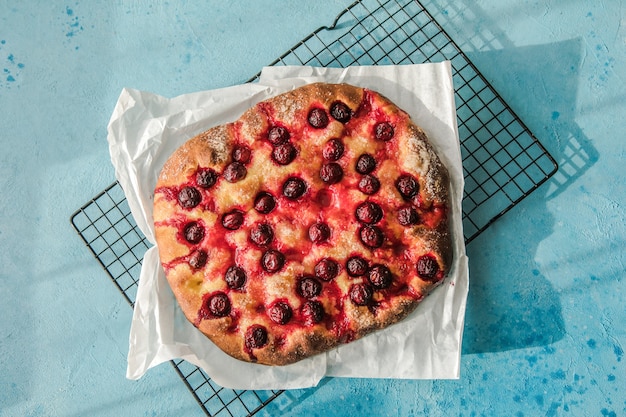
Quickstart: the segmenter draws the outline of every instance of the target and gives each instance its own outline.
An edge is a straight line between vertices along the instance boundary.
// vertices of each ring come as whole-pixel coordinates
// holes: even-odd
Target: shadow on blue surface
[[[474,19],[477,23],[476,34],[469,34],[460,44],[469,57],[524,121],[530,115],[544,125],[529,126],[559,164],[559,169],[553,177],[530,197],[533,201],[522,209],[516,208],[506,215],[506,231],[499,221],[467,247],[470,264],[471,279],[466,318],[463,353],[495,352],[551,344],[561,339],[565,333],[559,295],[534,260],[540,243],[553,232],[554,219],[547,207],[548,201],[564,191],[599,159],[598,153],[575,121],[580,66],[583,60],[584,46],[580,38],[548,44],[518,47],[505,36],[496,22],[488,21],[475,3],[464,5],[435,0],[439,9],[437,17],[444,27],[455,24],[453,16]],[[512,246],[507,242],[507,252],[498,251],[498,239],[512,240],[517,243]],[[500,61],[503,67],[492,66]],[[517,216],[512,222],[511,216]]]

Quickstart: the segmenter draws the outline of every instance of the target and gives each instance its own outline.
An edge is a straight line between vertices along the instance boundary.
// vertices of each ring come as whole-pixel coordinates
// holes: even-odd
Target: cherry
[[[250,240],[258,246],[263,247],[267,246],[273,240],[274,236],[273,231],[270,225],[266,223],[257,223],[250,231]]]
[[[222,223],[223,227],[229,230],[235,230],[239,229],[242,225],[244,221],[244,214],[242,211],[234,209],[233,211],[226,213],[222,216]]]
[[[270,273],[274,273],[278,271],[283,267],[285,262],[285,258],[283,254],[279,251],[270,249],[263,254],[261,261],[262,266],[264,270]]]
[[[373,176],[368,174],[369,175],[364,175],[361,179],[358,184],[358,189],[362,192],[367,195],[372,195],[378,192],[380,188],[380,182],[377,178]]]
[[[283,143],[273,148],[272,155],[272,159],[276,162],[281,165],[288,165],[294,160],[297,155],[297,151],[295,147],[290,143]]]
[[[324,146],[322,152],[324,158],[329,161],[336,161],[340,159],[344,152],[344,146],[341,140],[334,138],[327,141]]]
[[[358,157],[355,167],[356,171],[361,174],[369,174],[375,169],[377,164],[375,159],[371,154],[364,153]]]
[[[346,265],[346,269],[349,276],[354,277],[358,277],[366,274],[368,268],[368,264],[366,260],[359,256],[353,256],[347,259]]]
[[[244,342],[245,346],[248,350],[257,349],[262,347],[266,345],[268,341],[268,336],[266,328],[260,325],[255,324],[247,328],[244,338]]]
[[[324,223],[315,223],[309,228],[308,232],[310,240],[314,243],[321,243],[327,241],[330,236],[331,231],[328,225]]]
[[[281,126],[273,126],[268,133],[268,140],[274,145],[278,145],[287,141],[290,137],[289,131],[285,128]]]
[[[375,264],[369,269],[368,274],[368,278],[373,287],[377,289],[384,289],[390,286],[393,280],[393,276],[390,270],[387,266],[380,264]]]
[[[378,248],[382,246],[384,240],[384,236],[380,228],[376,226],[368,225],[361,228],[359,232],[360,238],[363,244],[368,247],[372,249]]]
[[[374,128],[374,135],[377,140],[385,141],[389,141],[393,137],[394,133],[394,129],[392,125],[388,122],[381,122],[376,124]]]
[[[373,289],[369,284],[365,283],[358,283],[354,284],[350,287],[349,294],[351,301],[358,306],[364,306],[370,303],[372,299],[373,295]]]
[[[201,199],[201,195],[199,191],[195,188],[190,186],[186,186],[179,191],[178,197],[178,201],[182,208],[192,208],[196,206],[200,203]]]
[[[289,177],[283,184],[283,195],[289,199],[295,200],[302,196],[306,192],[307,186],[305,181],[300,178],[296,177]]]
[[[404,226],[408,226],[418,224],[420,220],[419,215],[417,211],[414,207],[403,207],[398,210],[397,217],[399,223]]]
[[[191,267],[195,269],[199,269],[203,267],[206,263],[208,258],[208,255],[206,251],[198,249],[199,250],[196,250],[192,253],[191,254],[188,259],[188,263]]]
[[[271,320],[276,323],[283,325],[289,322],[292,317],[292,310],[290,306],[286,302],[282,301],[276,301],[268,310],[268,315]]]
[[[206,189],[210,188],[216,183],[218,175],[217,172],[210,168],[208,169],[203,169],[198,171],[196,175],[196,181],[199,186]]]
[[[343,177],[343,170],[339,164],[335,162],[331,162],[323,165],[320,170],[320,177],[324,183],[329,184],[334,184],[340,182]]]
[[[225,281],[228,287],[232,289],[237,289],[241,288],[246,283],[247,277],[245,271],[240,267],[233,265],[228,268],[225,274]]]
[[[326,111],[320,108],[313,108],[308,115],[308,121],[311,126],[315,128],[320,129],[324,128],[328,125],[329,121]]]
[[[380,221],[383,216],[383,212],[381,207],[377,203],[370,201],[366,201],[358,205],[356,209],[355,214],[356,218],[361,222],[368,224],[374,224]]]
[[[317,277],[324,281],[329,281],[333,279],[338,275],[339,271],[339,267],[338,263],[328,258],[324,258],[316,264],[314,269],[316,277]]]
[[[249,162],[251,158],[251,152],[250,148],[247,147],[242,145],[235,148],[233,150],[231,155],[233,160],[240,163],[245,164]]]
[[[399,192],[404,200],[409,200],[415,196],[419,191],[419,184],[417,180],[412,176],[408,174],[403,174],[396,180],[395,184],[396,188]]]
[[[308,299],[313,298],[317,296],[321,293],[322,287],[321,283],[313,277],[307,276],[300,279],[297,286],[297,291],[299,295],[303,297]]]
[[[420,278],[429,281],[433,280],[436,276],[439,270],[439,266],[436,260],[433,256],[428,255],[424,255],[418,258],[417,265],[417,272]]]
[[[344,103],[340,101],[336,101],[331,105],[330,109],[330,113],[332,117],[340,122],[345,124],[350,120],[351,116],[351,109]]]
[[[273,195],[265,191],[261,191],[256,195],[254,202],[254,207],[259,213],[263,214],[267,214],[271,212],[275,208],[276,204],[275,199]]]
[[[186,225],[183,231],[184,238],[190,243],[195,244],[200,242],[204,237],[205,232],[204,229],[198,222],[192,221]]]
[[[223,173],[224,177],[227,181],[231,183],[235,183],[244,179],[247,174],[247,170],[244,165],[239,162],[234,161],[227,165]]]
[[[207,302],[208,309],[213,316],[218,317],[222,317],[227,316],[230,312],[231,308],[231,304],[229,299],[227,295],[222,292],[218,292],[210,297]]]
[[[325,314],[323,306],[321,302],[314,300],[309,300],[304,303],[301,309],[302,316],[306,325],[310,325],[315,324],[321,322]]]

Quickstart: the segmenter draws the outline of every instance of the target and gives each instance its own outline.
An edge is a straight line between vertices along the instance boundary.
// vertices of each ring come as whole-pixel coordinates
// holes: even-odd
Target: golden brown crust
[[[238,359],[271,365],[289,364],[359,338],[400,321],[413,311],[425,295],[441,282],[449,270],[452,258],[448,216],[448,174],[422,130],[411,121],[408,115],[384,97],[372,91],[343,84],[334,85],[317,83],[296,89],[255,105],[233,123],[212,128],[191,139],[174,152],[161,171],[155,192],[154,205],[155,232],[161,260],[169,283],[186,317],[226,353]],[[385,237],[379,248],[367,248],[358,236],[362,225],[355,217],[356,208],[366,200],[382,206],[384,216],[375,223]],[[327,184],[320,177],[320,167],[326,162],[321,152],[329,139],[340,139],[346,147],[337,162],[344,172],[338,184]],[[353,277],[347,273],[347,259],[356,254],[366,259],[370,272],[374,265],[386,265],[393,276],[393,282],[376,289],[368,275]],[[325,258],[336,261],[340,268],[337,276],[329,280],[314,278],[322,287],[319,294],[304,296],[297,290],[301,278],[316,276],[315,266]],[[377,165],[373,173],[382,185],[379,191],[368,196],[357,188],[364,175],[355,171],[355,161],[364,152],[376,157]],[[277,126],[285,128],[297,155],[293,162],[283,165],[272,160],[275,147],[268,139],[270,129]],[[296,175],[307,183],[306,193],[295,202],[281,195],[285,178]],[[245,168],[245,176],[229,182],[226,173],[237,148],[246,148],[251,152],[241,163]],[[269,273],[262,268],[261,259],[269,248],[285,254],[285,264],[279,271]],[[417,179],[420,188],[418,194],[404,199],[395,185],[402,174]],[[261,190],[274,194],[276,208],[265,215],[254,209],[255,198]],[[326,243],[312,243],[308,233],[309,226],[318,222],[326,223],[332,232]],[[267,245],[253,243],[250,230],[261,222],[270,226],[274,239]],[[284,324],[277,324],[269,317],[279,300],[291,308],[291,318]],[[242,287],[232,288],[225,278],[230,267],[240,267],[247,274]],[[357,285],[369,286],[371,297],[365,305],[356,305],[349,293]],[[314,129],[307,120],[312,108],[323,109],[328,119],[327,126]],[[223,227],[224,215],[234,210],[243,213],[243,223],[235,231]],[[387,141],[372,137],[379,122],[389,122],[393,127],[393,138]],[[420,277],[418,264],[426,257],[436,260],[436,276]],[[419,224],[399,224],[400,210],[407,206],[419,213]],[[349,121],[336,119],[329,110],[337,103],[345,103],[351,111]],[[199,182],[199,172],[215,172],[215,184],[206,187]],[[225,298],[228,305],[224,312],[216,315],[210,304],[220,297]],[[311,320],[309,303],[318,303],[324,312],[320,321]],[[189,240],[185,232],[192,223],[204,233]],[[251,340],[250,332],[259,326],[265,329],[265,339]],[[185,187],[193,188],[183,198],[200,200],[189,205],[178,197]]]

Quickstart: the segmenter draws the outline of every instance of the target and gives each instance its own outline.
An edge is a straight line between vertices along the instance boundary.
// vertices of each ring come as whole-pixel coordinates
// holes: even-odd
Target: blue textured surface
[[[131,310],[69,225],[69,215],[114,180],[106,142],[106,125],[121,88],[131,87],[169,96],[241,83],[319,26],[329,24],[350,1],[196,1],[174,2],[120,1],[97,7],[83,1],[0,2],[0,297],[0,416],[111,416],[204,415],[170,365],[160,366],[135,383],[124,378]],[[618,416],[626,414],[626,317],[625,298],[626,230],[625,143],[626,119],[626,2],[618,1],[527,2],[495,0],[446,2],[437,0],[424,3],[561,165],[556,175],[468,245],[471,279],[460,381],[426,381],[326,379],[317,388],[285,393],[272,406],[287,415],[355,415]]]

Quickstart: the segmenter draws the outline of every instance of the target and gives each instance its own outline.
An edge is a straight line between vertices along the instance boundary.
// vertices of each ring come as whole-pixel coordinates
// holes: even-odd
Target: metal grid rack
[[[361,0],[355,2],[341,13],[331,26],[319,28],[269,65],[303,65],[343,67],[353,65],[373,65],[418,63],[450,60],[452,64],[459,132],[465,182],[463,205],[463,224],[466,244],[470,242],[491,224],[553,175],[558,168],[555,161],[425,8],[415,0]],[[116,181],[73,214],[70,222],[132,307],[135,299],[142,258],[149,245],[132,217],[121,186]],[[250,415],[270,411],[266,407],[285,391],[280,390],[262,391],[231,390],[218,386],[201,369],[182,360],[170,361],[208,417]]]

